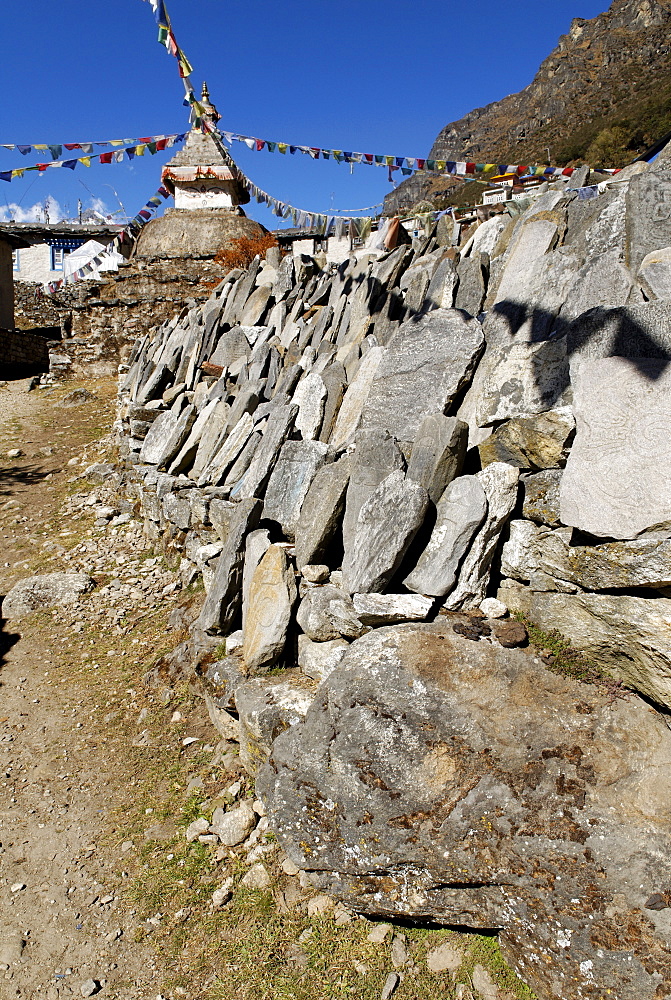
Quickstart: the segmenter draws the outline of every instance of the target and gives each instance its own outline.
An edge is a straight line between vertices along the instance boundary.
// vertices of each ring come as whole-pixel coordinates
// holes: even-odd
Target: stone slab
[[[421,485],[410,480],[399,470],[392,473],[383,480],[361,508],[357,521],[353,545],[346,551],[343,563],[343,586],[351,593],[383,592],[400,566],[404,556],[423,521],[428,504],[428,493]]]
[[[456,585],[444,601],[444,608],[451,610],[464,610],[478,607],[485,597],[490,577],[492,561],[502,529],[514,509],[518,491],[519,469],[503,463],[493,463],[477,475],[487,499],[487,513],[483,523],[476,533],[461,565]]]
[[[325,556],[329,545],[340,525],[344,509],[346,492],[350,476],[351,456],[343,455],[337,462],[323,466],[318,470],[307,493],[301,509],[295,531],[295,545],[297,566],[321,562]]]
[[[263,669],[269,669],[280,657],[283,652],[292,609],[297,595],[294,569],[283,547],[272,543],[263,555],[253,573],[249,588],[245,618],[242,656],[248,674]]]
[[[412,572],[403,580],[405,586],[419,594],[441,597],[448,593],[454,586],[461,563],[473,536],[484,520],[487,512],[487,500],[484,488],[477,476],[464,476],[452,481],[437,504],[436,521],[429,541]]]
[[[272,417],[264,428],[261,441],[243,478],[237,494],[240,499],[261,495],[281,447],[291,430],[298,408],[292,404],[280,404],[273,409]]]
[[[378,486],[391,472],[405,469],[404,458],[394,438],[386,430],[360,428],[356,435],[354,451],[350,455],[350,476],[347,492],[343,528],[343,544],[346,553],[350,551],[354,543],[357,521],[362,506]]]
[[[459,474],[463,465],[468,441],[468,425],[455,417],[447,417],[440,413],[427,415],[421,423],[414,441],[407,471],[408,478],[421,484],[427,491],[432,502],[437,503],[447,487]]]
[[[626,197],[627,205],[626,227],[627,241],[627,263],[635,274],[642,261],[649,253],[671,245],[671,162],[665,160],[653,164],[650,169],[634,177],[630,181]]]
[[[538,574],[591,591],[639,588],[671,588],[671,539],[655,537],[605,543],[596,545],[571,545],[571,528],[554,530],[538,526],[526,520],[515,520],[509,524],[509,537],[502,549],[501,568],[503,575],[531,583],[533,589],[546,590],[566,590],[563,586],[542,585],[536,588],[533,583]]]
[[[177,453],[186,439],[196,418],[196,412],[194,406],[188,405],[181,411],[173,409],[161,413],[152,424],[144,440],[140,453],[140,461],[154,464],[161,468],[166,467]]]
[[[386,347],[377,347],[370,350],[362,359],[356,376],[345,392],[335,423],[329,443],[333,451],[342,451],[353,441],[367,399],[374,379],[385,353]]]
[[[572,366],[576,436],[562,480],[560,494],[561,522],[598,536],[619,539],[632,538],[655,525],[671,521],[671,438],[669,431],[671,416],[671,367],[668,362],[655,359],[628,360],[613,357],[588,361]]]
[[[231,519],[227,536],[216,565],[214,576],[198,619],[198,627],[204,632],[228,634],[232,630],[240,611],[242,594],[242,578],[246,535],[257,527],[262,507],[261,502],[255,499],[248,499],[236,505],[235,518]]]
[[[374,627],[412,621],[421,621],[426,619],[433,606],[433,601],[426,597],[415,594],[388,594],[366,593],[366,594],[353,594],[352,599],[357,616],[363,625]]]
[[[286,538],[293,541],[302,506],[311,484],[318,470],[324,463],[328,447],[325,443],[313,440],[291,440],[285,442],[281,449],[268,483],[265,494],[263,517],[279,523]]]
[[[386,430],[400,442],[413,442],[423,418],[432,413],[444,413],[471,376],[484,345],[484,337],[480,323],[456,310],[436,309],[420,317],[404,322],[391,339],[373,381],[362,414],[362,426]]]

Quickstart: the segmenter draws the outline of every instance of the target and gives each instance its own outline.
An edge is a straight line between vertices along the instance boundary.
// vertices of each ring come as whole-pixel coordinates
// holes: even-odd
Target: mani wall
[[[203,579],[204,598],[187,640],[170,661],[198,684],[219,732],[236,740],[283,849],[327,891],[365,914],[498,930],[505,956],[541,998],[655,1000],[671,997],[671,830],[668,810],[671,688],[671,368],[671,159],[663,154],[655,164],[630,167],[595,198],[567,187],[549,192],[514,215],[489,218],[465,239],[428,237],[372,260],[352,258],[325,272],[312,257],[261,263],[227,275],[204,304],[183,310],[137,340],[120,384],[117,435],[121,459],[113,478],[136,505],[148,535],[179,555],[182,585]],[[524,643],[525,630],[508,612],[519,609],[544,630],[558,629],[611,672],[612,685],[591,685],[555,673]]]

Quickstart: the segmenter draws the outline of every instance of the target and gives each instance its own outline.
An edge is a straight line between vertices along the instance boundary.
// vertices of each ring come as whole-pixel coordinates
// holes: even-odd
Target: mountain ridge
[[[557,45],[541,64],[531,83],[520,91],[472,111],[442,128],[429,153],[429,158],[504,163],[548,162],[558,165],[590,162],[592,166],[621,166],[636,157],[671,127],[671,0],[615,0],[608,10],[590,19],[574,18],[568,32],[560,37]],[[455,184],[454,180],[418,173],[398,186],[385,200],[385,215],[407,210],[421,200],[449,204]]]

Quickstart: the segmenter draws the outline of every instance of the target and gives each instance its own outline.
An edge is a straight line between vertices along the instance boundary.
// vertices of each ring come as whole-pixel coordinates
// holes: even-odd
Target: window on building
[[[20,250],[16,249],[12,251],[12,262],[14,271],[20,271]]]
[[[66,239],[56,241],[50,245],[51,255],[51,271],[62,271],[64,266],[64,261],[67,256],[82,245],[83,240],[75,240]]]

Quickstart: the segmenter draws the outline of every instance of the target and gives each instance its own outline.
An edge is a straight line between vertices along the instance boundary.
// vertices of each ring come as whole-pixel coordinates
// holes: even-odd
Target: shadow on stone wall
[[[604,308],[596,307],[569,321],[546,311],[513,301],[503,301],[495,305],[492,312],[506,320],[511,338],[520,337],[520,341],[529,344],[529,369],[540,393],[551,407],[558,401],[570,382],[569,361],[576,356],[583,356],[587,359],[610,357],[623,357],[649,381],[654,381],[660,377],[671,362],[671,338],[656,337],[636,316],[645,317],[647,308],[656,304],[648,303],[631,307]],[[557,377],[557,367],[554,363],[550,382],[543,345],[547,345],[547,354],[556,359],[556,345],[561,339],[565,339],[567,364],[562,376]],[[652,367],[645,363],[647,359],[660,359],[664,364]],[[650,314],[651,326],[656,316]]]

